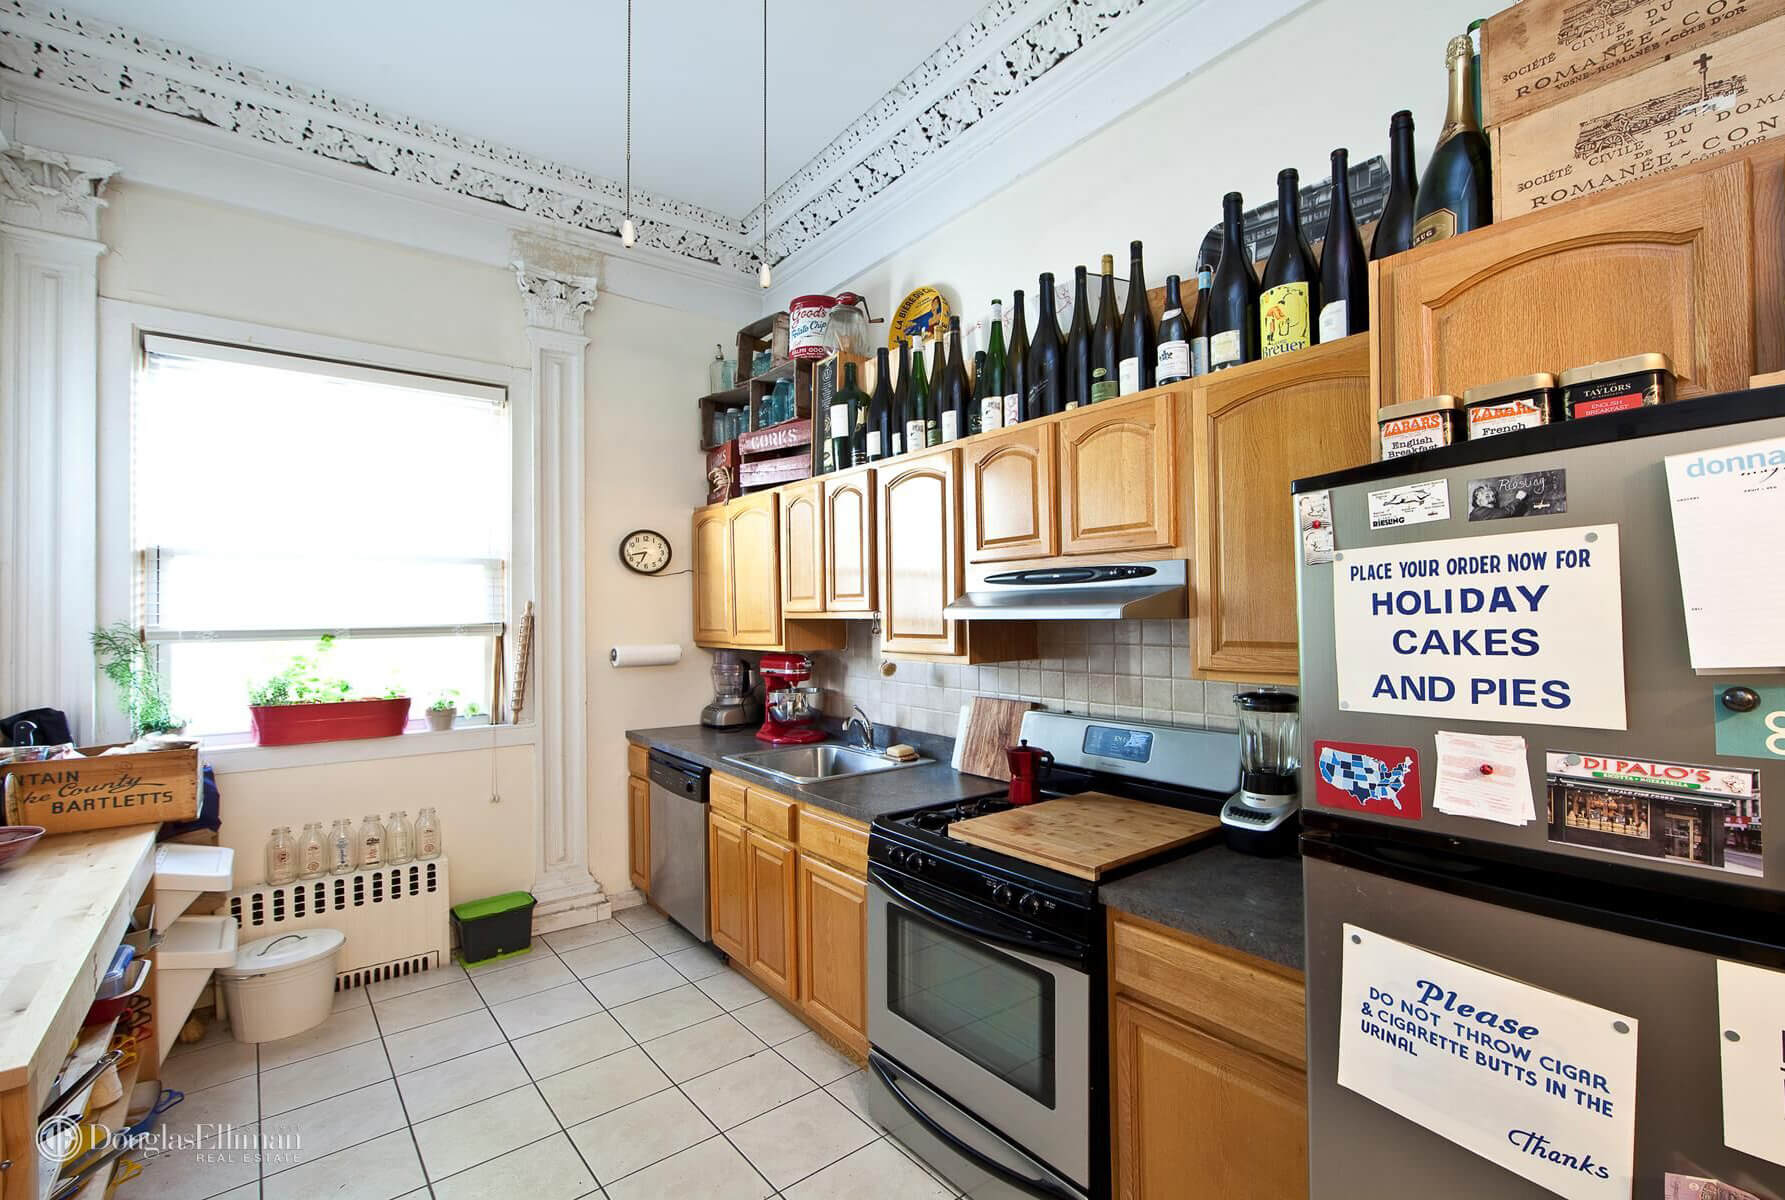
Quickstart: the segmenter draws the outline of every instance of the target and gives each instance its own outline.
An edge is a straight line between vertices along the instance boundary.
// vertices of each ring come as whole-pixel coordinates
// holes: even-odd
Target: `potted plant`
[[[452,688],[438,694],[426,711],[426,716],[430,729],[436,731],[450,730],[453,726],[457,716],[456,700],[459,693]]]
[[[164,732],[177,733],[183,730],[185,722],[172,714],[163,681],[146,642],[129,623],[121,621],[93,631],[90,640],[102,674],[114,685],[121,708],[130,721],[133,741],[149,733]]]
[[[351,698],[352,687],[345,679],[325,677],[321,672],[322,661],[333,646],[333,637],[327,634],[319,640],[313,656],[295,655],[287,666],[249,693],[251,718],[257,742],[264,746],[283,745],[401,735],[408,720],[410,697],[390,692],[379,698]]]

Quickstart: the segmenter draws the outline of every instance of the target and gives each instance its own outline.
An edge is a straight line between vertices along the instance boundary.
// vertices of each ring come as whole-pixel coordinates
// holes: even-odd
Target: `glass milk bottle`
[[[266,850],[266,880],[269,885],[277,886],[292,883],[297,876],[296,848],[288,827],[277,827],[272,830]]]
[[[354,840],[348,820],[342,817],[334,822],[329,841],[329,869],[331,874],[344,874],[353,871],[356,865],[356,860]]]
[[[391,813],[387,819],[386,861],[391,865],[399,865],[407,863],[413,859],[414,829],[405,811],[396,811]]]
[[[375,814],[366,814],[358,831],[357,840],[358,861],[361,868],[376,868],[384,865],[386,832],[384,827],[378,820]]]
[[[325,845],[319,822],[308,822],[298,843],[298,872],[301,879],[312,879],[323,875],[328,865]]]
[[[437,858],[441,855],[443,847],[442,833],[439,819],[433,806],[420,809],[415,828],[415,854],[418,859],[429,860]]]

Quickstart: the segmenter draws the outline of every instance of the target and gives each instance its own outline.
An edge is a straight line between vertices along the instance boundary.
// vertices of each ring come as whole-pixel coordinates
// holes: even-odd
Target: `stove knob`
[[[1033,917],[1039,914],[1042,907],[1040,898],[1032,893],[1025,893],[1018,902],[1018,909],[1025,916]]]
[[[1015,892],[1007,885],[1001,884],[993,888],[991,895],[994,902],[1003,907],[1011,907],[1015,899]]]
[[[921,872],[925,865],[925,858],[919,853],[914,852],[909,855],[907,866],[913,872]]]
[[[888,857],[891,863],[896,866],[900,866],[905,864],[907,857],[907,852],[901,848],[894,848],[889,851]]]

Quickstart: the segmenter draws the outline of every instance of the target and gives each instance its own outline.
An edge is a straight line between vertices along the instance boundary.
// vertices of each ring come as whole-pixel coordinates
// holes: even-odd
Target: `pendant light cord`
[[[761,213],[762,229],[762,261],[765,268],[768,263],[769,210],[768,205],[768,49],[768,0],[762,2],[762,190],[763,196]]]
[[[631,132],[633,32],[633,7],[632,0],[627,0],[625,108],[625,215],[628,220],[631,216],[630,199]]]

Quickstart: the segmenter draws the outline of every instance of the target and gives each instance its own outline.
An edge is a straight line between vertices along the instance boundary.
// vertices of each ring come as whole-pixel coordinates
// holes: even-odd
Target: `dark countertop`
[[[1300,857],[1267,858],[1235,852],[1217,840],[1204,849],[1101,886],[1098,893],[1108,907],[1298,970],[1304,970],[1304,936],[1302,866]]]
[[[951,746],[901,731],[896,735],[937,761],[927,764],[800,785],[723,760],[726,756],[771,748],[756,739],[754,727],[722,730],[693,725],[626,731],[631,743],[665,750],[781,794],[791,796],[867,824],[880,815],[893,814],[960,799],[1001,794],[1008,788],[1004,782],[954,771],[947,763]]]

